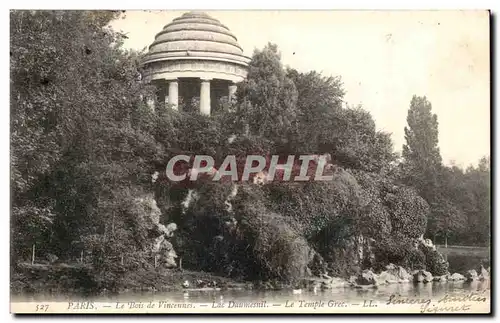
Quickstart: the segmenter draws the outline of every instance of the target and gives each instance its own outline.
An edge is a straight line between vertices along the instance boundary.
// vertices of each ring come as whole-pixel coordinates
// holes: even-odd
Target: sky
[[[277,44],[284,64],[303,72],[315,70],[326,76],[341,76],[346,91],[345,100],[349,105],[361,105],[372,114],[378,129],[391,133],[395,150],[400,152],[404,143],[404,130],[408,108],[413,95],[426,96],[432,104],[433,112],[437,114],[439,125],[439,144],[444,163],[465,167],[477,163],[480,158],[490,154],[490,79],[489,20],[487,11],[207,11],[210,15],[228,27],[237,38],[246,56],[252,56],[254,49],[261,49],[269,42]],[[186,11],[127,11],[125,17],[112,23],[113,28],[127,33],[126,47],[140,50],[150,45],[156,35],[165,25]]]

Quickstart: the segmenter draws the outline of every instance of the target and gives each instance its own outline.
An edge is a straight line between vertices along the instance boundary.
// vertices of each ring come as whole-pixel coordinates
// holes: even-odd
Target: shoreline
[[[417,282],[410,280],[388,281],[381,280],[372,284],[359,284],[351,279],[333,277],[329,278],[309,277],[300,279],[300,288],[278,281],[247,281],[219,276],[207,272],[172,269],[161,269],[153,271],[130,271],[125,273],[122,279],[114,290],[91,285],[85,286],[79,285],[79,281],[73,280],[64,273],[75,268],[68,266],[61,266],[62,271],[58,276],[56,267],[42,267],[40,265],[31,267],[32,275],[36,267],[45,269],[47,275],[40,276],[33,282],[26,273],[19,272],[12,274],[10,286],[11,298],[23,298],[27,296],[36,297],[49,294],[60,295],[65,298],[75,295],[86,297],[114,296],[133,293],[174,293],[242,291],[253,291],[257,292],[272,291],[287,291],[293,294],[300,294],[304,291],[311,292],[323,291],[335,289],[347,289],[363,291],[374,290],[392,285],[409,286],[419,286],[439,284],[451,284],[457,286],[463,285],[468,286],[472,283],[478,283],[491,282],[488,280],[476,280],[471,282],[463,280],[454,281],[450,279],[425,282]],[[182,284],[186,282],[190,282],[188,286]],[[374,274],[375,278],[381,275]],[[487,289],[491,289],[491,285]]]

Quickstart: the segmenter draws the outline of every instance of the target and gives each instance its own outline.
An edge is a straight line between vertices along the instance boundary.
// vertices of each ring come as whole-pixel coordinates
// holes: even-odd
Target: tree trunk
[[[33,244],[32,249],[32,265],[34,265],[35,259],[35,244]]]

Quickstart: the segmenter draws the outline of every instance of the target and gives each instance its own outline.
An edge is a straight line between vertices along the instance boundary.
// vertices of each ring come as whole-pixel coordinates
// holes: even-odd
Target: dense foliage
[[[438,266],[433,258],[415,247],[415,241],[426,233],[434,237],[446,236],[458,243],[484,244],[489,242],[490,165],[487,159],[466,170],[442,166],[437,145],[437,118],[424,98],[412,98],[402,164],[398,164],[389,134],[377,130],[371,114],[360,107],[343,106],[344,91],[340,77],[326,77],[314,71],[305,73],[283,67],[277,46],[271,44],[254,52],[247,80],[239,85],[236,102],[223,102],[219,111],[210,117],[164,108],[151,110],[144,99],[154,97],[154,89],[138,80],[140,53],[124,50],[122,46],[123,35],[106,27],[112,19],[120,19],[120,12],[56,11],[13,11],[11,15],[11,111],[12,261],[17,264],[31,260],[35,247],[37,262],[54,256],[65,262],[81,261],[92,265],[94,285],[115,289],[127,270],[155,270],[149,249],[151,225],[148,219],[156,215],[163,224],[176,223],[178,228],[172,243],[185,268],[256,280],[277,279],[290,282],[307,274],[331,273],[346,276],[367,267],[380,268],[390,262],[415,269]],[[332,181],[299,183],[272,182],[264,185],[199,182],[183,185],[161,180],[152,183],[151,176],[156,170],[161,173],[170,157],[179,153],[211,155],[219,163],[226,155],[269,154],[331,154],[334,167]],[[159,209],[136,199],[152,193]]]
[[[465,170],[455,166],[450,167],[443,165],[438,145],[438,123],[437,116],[432,113],[431,103],[424,97],[413,96],[407,118],[408,125],[405,129],[405,135],[407,143],[403,147],[403,161],[400,166],[401,170],[400,177],[403,182],[416,188],[418,192],[431,206],[427,230],[427,234],[437,242],[444,243],[482,245],[489,245],[490,241],[490,162],[489,157],[482,158],[477,167],[470,166]]]
[[[123,212],[124,202],[140,193],[149,181],[148,171],[155,156],[161,155],[162,148],[155,140],[152,134],[132,125],[132,120],[146,108],[139,96],[150,94],[150,89],[136,81],[138,53],[122,50],[122,36],[106,27],[109,21],[118,17],[117,12],[31,11],[16,11],[11,13],[11,137],[12,228],[13,232],[12,257],[24,259],[31,254],[32,245],[36,243],[37,255],[44,257],[50,253],[62,259],[70,259],[79,255],[84,251],[93,252],[93,256],[106,252],[105,259],[137,247],[130,238],[130,226]],[[116,239],[124,243],[113,244]]]

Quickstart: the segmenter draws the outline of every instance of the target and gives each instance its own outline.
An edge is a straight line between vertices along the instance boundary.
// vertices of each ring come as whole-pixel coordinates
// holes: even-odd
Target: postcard
[[[18,314],[158,313],[341,314],[490,314],[491,308],[490,22],[490,12],[484,10],[382,11],[156,11],[14,10],[10,12],[11,254],[11,312]]]

